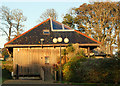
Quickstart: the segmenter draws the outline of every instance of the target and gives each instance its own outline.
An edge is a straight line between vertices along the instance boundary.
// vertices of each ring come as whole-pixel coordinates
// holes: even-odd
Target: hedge
[[[74,58],[64,65],[63,70],[63,77],[65,81],[84,83],[84,82],[87,83],[120,83],[120,60],[118,59],[110,58],[98,59],[92,58],[86,59],[88,58],[82,58],[74,57]]]

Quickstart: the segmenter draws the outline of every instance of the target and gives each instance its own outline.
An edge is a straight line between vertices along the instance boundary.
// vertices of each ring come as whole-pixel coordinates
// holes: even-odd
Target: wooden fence
[[[17,70],[14,70],[14,75],[16,78],[17,79],[20,77],[26,77],[24,76],[28,77],[33,76],[38,76],[44,80],[44,71],[42,66],[37,65],[35,66],[34,64],[34,67],[26,67],[20,66],[17,64],[15,68]]]

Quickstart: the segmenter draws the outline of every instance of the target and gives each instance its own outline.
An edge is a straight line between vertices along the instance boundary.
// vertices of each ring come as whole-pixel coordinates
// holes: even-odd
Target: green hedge
[[[13,70],[13,62],[11,61],[2,61],[2,82],[4,82],[6,80],[12,79],[11,73]]]
[[[12,79],[11,72],[9,70],[3,69],[2,70],[2,82],[4,82],[6,80]]]
[[[89,83],[120,83],[120,60],[118,59],[111,58],[99,59],[95,59],[91,58],[93,59],[82,58],[74,57],[74,58],[64,65],[63,70],[63,74],[64,80],[72,82],[77,82],[82,83],[80,82],[84,83],[82,82]]]
[[[11,72],[13,72],[13,61],[2,61],[2,69],[5,69]]]

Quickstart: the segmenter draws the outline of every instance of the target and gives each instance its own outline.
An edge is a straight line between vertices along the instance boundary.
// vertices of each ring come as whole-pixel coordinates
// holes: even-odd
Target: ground
[[[109,84],[95,83],[64,83],[64,85],[62,81],[62,83],[56,82],[58,83],[51,82],[53,81],[49,81],[35,80],[7,80],[1,85],[4,86],[120,86],[120,84],[118,85],[113,84]]]
[[[3,84],[56,84],[52,82],[54,81],[49,81],[37,80],[5,80],[7,81],[3,82]],[[58,83],[57,82],[57,84],[58,84]]]

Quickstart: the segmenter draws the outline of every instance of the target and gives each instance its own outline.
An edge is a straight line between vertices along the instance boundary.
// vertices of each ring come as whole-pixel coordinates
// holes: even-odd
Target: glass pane
[[[45,63],[49,63],[49,57],[45,57]]]
[[[43,34],[45,35],[49,35],[50,34],[49,30],[43,30]]]

